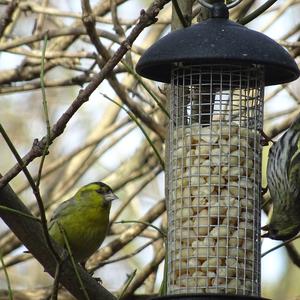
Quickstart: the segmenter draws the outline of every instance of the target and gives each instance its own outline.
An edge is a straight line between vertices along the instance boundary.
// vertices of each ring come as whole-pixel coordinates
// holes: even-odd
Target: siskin
[[[109,186],[101,182],[95,182],[84,186],[78,190],[76,194],[70,199],[60,204],[54,212],[49,224],[49,234],[59,245],[64,246],[64,239],[60,227],[62,227],[67,237],[74,259],[78,262],[84,263],[101,245],[107,233],[109,222],[109,214],[111,206],[111,201],[118,198],[113,193]]]
[[[267,177],[268,185],[273,205],[273,213],[269,224],[263,227],[262,229],[268,231],[268,232],[262,236],[277,240],[286,240],[296,236],[300,229],[300,115],[299,115],[282,137],[274,144],[270,147],[267,169]]]

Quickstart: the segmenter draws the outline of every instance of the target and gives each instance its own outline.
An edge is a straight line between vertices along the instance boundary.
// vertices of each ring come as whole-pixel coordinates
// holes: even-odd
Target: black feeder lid
[[[185,65],[218,64],[257,64],[264,65],[265,69],[265,86],[285,83],[293,81],[299,77],[300,73],[296,63],[286,50],[273,40],[262,33],[249,29],[227,19],[226,13],[222,15],[216,15],[198,24],[183,29],[175,30],[159,40],[148,49],[147,49],[138,62],[136,68],[137,73],[146,78],[166,83],[170,83],[171,77],[171,70],[174,63],[181,63]]]

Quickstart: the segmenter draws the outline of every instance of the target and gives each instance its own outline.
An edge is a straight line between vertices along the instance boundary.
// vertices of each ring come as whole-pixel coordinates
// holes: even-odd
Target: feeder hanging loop
[[[213,9],[213,7],[215,3],[213,4],[211,4],[204,0],[198,0],[199,3],[206,8],[211,9],[209,10]],[[228,9],[230,9],[236,6],[243,1],[241,0],[236,0],[234,1],[229,4],[224,3]]]

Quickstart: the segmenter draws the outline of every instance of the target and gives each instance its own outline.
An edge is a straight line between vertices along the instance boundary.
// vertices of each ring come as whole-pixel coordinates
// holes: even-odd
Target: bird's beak
[[[266,225],[262,227],[261,226],[261,230],[266,231],[268,231],[262,235],[260,236],[264,238],[271,236],[269,234],[269,224],[268,224]]]
[[[111,202],[111,201],[119,199],[114,193],[110,192],[110,193],[105,194],[105,198],[106,200]]]

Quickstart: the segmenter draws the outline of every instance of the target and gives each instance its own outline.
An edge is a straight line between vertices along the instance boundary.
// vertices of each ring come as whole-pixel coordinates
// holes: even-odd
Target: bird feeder
[[[260,262],[261,159],[262,155],[261,134],[263,127],[264,86],[289,82],[295,80],[300,74],[295,62],[283,48],[265,35],[228,20],[228,9],[224,3],[211,4],[211,18],[193,26],[175,31],[165,36],[146,51],[137,64],[136,70],[143,77],[171,84],[169,107],[170,116],[167,143],[167,190],[168,236],[167,263],[168,267],[167,284],[167,295],[156,299],[182,300],[211,299],[260,299]]]

